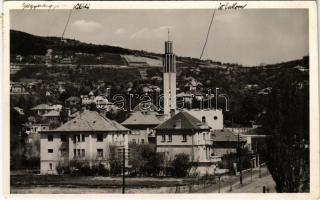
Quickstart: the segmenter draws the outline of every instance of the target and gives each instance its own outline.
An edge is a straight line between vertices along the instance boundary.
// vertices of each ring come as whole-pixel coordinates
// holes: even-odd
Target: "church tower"
[[[168,41],[165,42],[165,53],[163,56],[163,65],[164,69],[163,74],[163,78],[164,106],[164,114],[166,118],[169,118],[175,114],[176,108],[176,58],[174,54],[173,53],[173,44],[169,37],[169,30],[168,33]]]

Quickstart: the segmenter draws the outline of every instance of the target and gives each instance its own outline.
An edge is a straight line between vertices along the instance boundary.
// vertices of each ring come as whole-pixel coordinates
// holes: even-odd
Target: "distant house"
[[[10,93],[11,95],[20,94],[29,94],[25,88],[24,84],[21,82],[10,82]]]
[[[193,165],[193,169],[194,171],[203,175],[207,173],[213,174],[216,167],[217,162],[221,161],[221,158],[213,156],[214,149],[212,147],[212,140],[210,137],[210,131],[211,127],[207,126],[206,123],[202,122],[187,112],[182,111],[172,117],[161,124],[155,128],[156,132],[156,140],[157,152],[161,153],[169,162],[173,160],[177,154],[184,153],[189,155],[189,159]]]
[[[22,108],[17,107],[13,107],[14,110],[20,115],[25,115],[25,114]]]
[[[201,87],[203,86],[201,82],[200,82],[195,79],[192,79],[184,85],[186,88],[187,88],[191,91],[195,91]]]
[[[298,65],[295,67],[293,68],[296,69],[302,72],[307,72],[310,70],[308,68]]]
[[[70,106],[74,106],[79,105],[81,100],[80,99],[80,98],[73,96],[71,97],[69,97],[69,98],[65,100],[66,105]]]
[[[155,138],[154,131],[153,129],[157,126],[162,123],[159,118],[156,117],[158,113],[154,112],[143,112],[137,111],[132,113],[131,114],[124,122],[121,123],[121,124],[131,130],[131,134],[129,136],[129,142],[140,144],[149,143],[154,143],[155,145]]]
[[[42,117],[46,119],[48,121],[59,121],[60,117],[60,111],[58,110],[53,110],[49,111],[49,112],[42,115]]]
[[[84,95],[80,95],[82,105],[90,105],[88,104],[94,103],[94,99],[95,97],[94,96]]]
[[[45,104],[40,104],[30,109],[35,112],[36,112],[37,115],[41,116],[49,112],[50,111],[55,110],[51,105]]]
[[[163,80],[162,77],[158,76],[155,76],[151,77],[151,80],[154,81],[162,81]]]
[[[187,104],[189,104],[185,106],[191,107],[192,105],[193,94],[189,92],[185,93],[186,92],[182,92],[178,93],[176,97],[177,97],[177,101],[182,101]]]
[[[216,156],[223,156],[225,155],[237,153],[238,144],[243,146],[246,142],[246,139],[240,135],[239,136],[235,133],[227,129],[222,129],[218,130],[214,130],[211,134],[211,138],[213,142],[213,154]]]
[[[98,164],[102,164],[108,167],[109,165],[110,152],[112,147],[121,148],[128,148],[128,136],[129,130],[120,124],[105,117],[100,115],[98,112],[85,110],[76,117],[67,122],[61,126],[53,130],[45,131],[41,131],[40,147],[41,174],[57,174],[56,167],[59,165],[68,167],[71,161],[80,162],[86,162],[91,166]]]

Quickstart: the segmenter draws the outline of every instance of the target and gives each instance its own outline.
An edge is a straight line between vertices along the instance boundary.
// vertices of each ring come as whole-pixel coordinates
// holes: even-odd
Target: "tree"
[[[189,160],[189,156],[187,154],[181,153],[176,155],[174,160],[172,162],[173,172],[172,174],[177,177],[184,177],[188,174],[188,170],[189,170],[191,166]]]
[[[286,72],[280,75],[275,83],[266,103],[266,112],[262,119],[263,128],[265,133],[269,133],[271,137],[267,142],[267,150],[265,153],[268,168],[272,176],[276,183],[276,190],[279,192],[308,192],[309,190],[309,142],[309,90],[307,77],[297,72],[292,71],[290,72]]]

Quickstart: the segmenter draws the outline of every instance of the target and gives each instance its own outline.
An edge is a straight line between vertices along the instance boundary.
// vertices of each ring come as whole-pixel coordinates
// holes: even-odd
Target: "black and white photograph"
[[[311,165],[319,171],[318,155],[311,154],[312,142],[319,139],[319,132],[309,120],[318,119],[317,106],[312,106],[312,90],[318,90],[317,83],[310,78],[317,75],[317,55],[311,52],[310,37],[314,20],[310,12],[315,12],[315,6],[271,7],[250,7],[250,2],[216,2],[214,6],[200,7],[148,8],[140,7],[124,8],[92,7],[95,3],[75,3],[67,8],[60,4],[21,2],[16,9],[10,8],[7,15],[8,47],[8,87],[9,95],[7,104],[8,146],[9,194],[120,194],[251,193],[302,193],[309,194],[313,191]]]

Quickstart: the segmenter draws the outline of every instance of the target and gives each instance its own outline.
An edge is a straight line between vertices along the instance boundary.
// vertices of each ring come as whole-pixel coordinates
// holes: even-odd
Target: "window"
[[[74,155],[75,158],[76,156],[76,149],[73,149]]]
[[[67,140],[67,139],[66,135],[61,135],[60,139],[61,137],[61,142],[66,142]]]
[[[73,138],[73,142],[76,143],[76,135],[74,135]]]
[[[136,144],[136,139],[132,139],[132,143],[135,144]]]
[[[48,149],[48,153],[53,153],[53,149]]]
[[[214,116],[214,120],[217,120],[219,118],[216,116]]]
[[[48,136],[48,141],[51,142],[53,141],[53,135],[48,135],[47,138]]]
[[[205,134],[204,132],[203,134],[203,140],[205,140],[206,139]]]
[[[82,142],[85,142],[85,134],[82,134]]]
[[[141,139],[141,144],[144,144],[144,139]]]
[[[52,163],[49,163],[49,169],[52,170]]]
[[[163,133],[161,142],[165,142],[165,133],[164,135]]]
[[[80,149],[77,149],[77,153],[78,157],[82,156],[80,154]]]
[[[97,149],[97,157],[103,157],[103,149]]]
[[[97,142],[103,142],[103,135],[102,134],[98,134],[97,137]]]
[[[80,142],[80,135],[77,135],[77,142]]]
[[[85,157],[85,149],[82,149],[81,152],[81,156],[84,157]]]
[[[187,135],[183,134],[185,135],[182,135],[182,142],[187,142]]]
[[[206,123],[206,117],[204,116],[202,116],[202,123]]]
[[[168,142],[172,142],[172,134],[169,134],[168,137]]]

